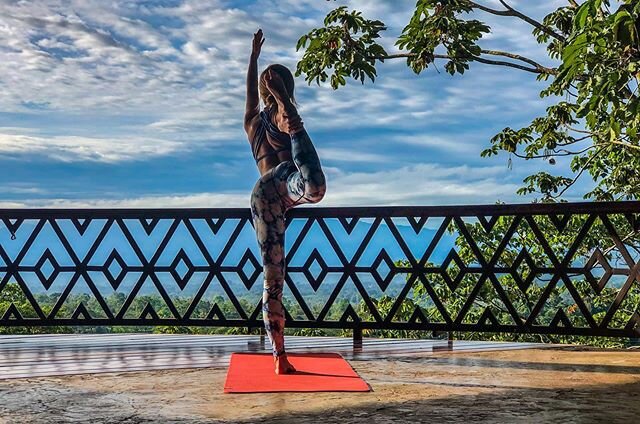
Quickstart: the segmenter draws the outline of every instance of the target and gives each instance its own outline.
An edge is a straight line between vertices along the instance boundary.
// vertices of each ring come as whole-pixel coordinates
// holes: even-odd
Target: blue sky
[[[248,207],[249,194],[258,176],[242,126],[245,76],[253,31],[263,27],[266,39],[260,67],[276,61],[293,68],[302,53],[294,50],[299,36],[320,25],[327,12],[342,3],[363,11],[366,17],[381,19],[390,27],[382,42],[393,53],[393,41],[409,18],[415,0],[387,1],[258,0],[252,1],[120,1],[80,0],[76,1],[2,1],[0,9],[0,207]],[[515,194],[523,178],[531,172],[568,170],[565,161],[553,166],[544,161],[515,162],[509,171],[505,154],[493,159],[479,158],[492,136],[506,126],[518,128],[543,113],[552,100],[538,98],[543,85],[531,73],[474,63],[466,75],[453,77],[443,72],[443,62],[416,77],[400,59],[381,65],[376,84],[354,82],[336,92],[327,86],[307,85],[301,77],[296,80],[300,112],[319,152],[328,180],[328,191],[322,206],[385,205],[429,205],[531,201]],[[477,14],[496,31],[485,39],[483,47],[512,51],[554,66],[530,34],[529,25],[507,18]],[[509,3],[537,19],[566,2],[558,0],[539,2],[515,0]],[[500,7],[496,0],[483,0],[485,5]]]

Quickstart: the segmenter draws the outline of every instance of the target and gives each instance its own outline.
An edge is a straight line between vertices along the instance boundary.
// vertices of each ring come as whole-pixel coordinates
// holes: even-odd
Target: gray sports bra
[[[275,155],[282,151],[291,150],[291,139],[289,134],[281,132],[271,121],[271,109],[267,109],[260,112],[261,123],[256,132],[252,145],[253,156],[257,163],[261,160],[268,156]],[[283,147],[274,150],[259,157],[257,155],[263,143],[267,142],[267,134],[278,141]]]

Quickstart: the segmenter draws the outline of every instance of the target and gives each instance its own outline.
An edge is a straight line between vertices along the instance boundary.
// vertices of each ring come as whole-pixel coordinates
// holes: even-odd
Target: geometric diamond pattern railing
[[[287,261],[285,300],[288,327],[352,328],[533,333],[639,337],[640,333],[640,202],[429,207],[298,208],[288,212],[286,237]],[[262,268],[248,209],[63,210],[55,209],[0,209],[0,326],[101,325],[168,325],[261,327]]]

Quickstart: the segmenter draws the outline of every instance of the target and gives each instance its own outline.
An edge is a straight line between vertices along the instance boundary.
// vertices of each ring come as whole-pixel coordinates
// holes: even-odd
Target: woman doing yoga
[[[267,67],[258,78],[257,62],[264,40],[262,30],[258,30],[254,37],[247,77],[247,93],[244,126],[261,176],[252,191],[251,200],[252,217],[262,258],[264,279],[263,304],[263,317],[265,328],[272,345],[276,374],[296,372],[287,359],[284,344],[284,333],[285,319],[282,301],[285,273],[284,237],[285,233],[285,212],[294,206],[305,203],[317,203],[323,198],[326,188],[325,179],[318,156],[295,107],[293,74],[283,65],[273,64]],[[264,104],[264,110],[260,110],[260,97]]]

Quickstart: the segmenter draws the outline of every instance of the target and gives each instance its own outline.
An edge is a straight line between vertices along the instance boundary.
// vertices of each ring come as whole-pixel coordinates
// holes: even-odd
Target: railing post
[[[362,348],[363,337],[362,332],[362,328],[358,326],[355,326],[353,330],[353,347],[356,348]]]

